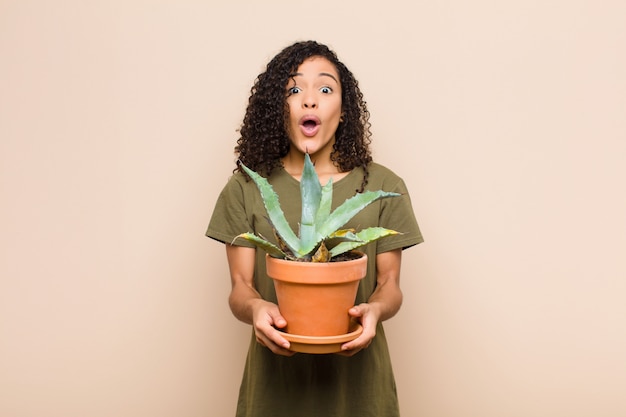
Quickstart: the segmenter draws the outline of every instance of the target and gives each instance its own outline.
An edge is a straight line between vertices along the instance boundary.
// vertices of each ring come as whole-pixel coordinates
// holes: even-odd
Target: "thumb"
[[[350,316],[355,317],[361,317],[363,314],[363,312],[360,306],[355,306],[351,308],[350,308],[348,312]]]
[[[284,328],[287,324],[286,319],[280,314],[281,313],[277,311],[275,312],[270,313],[270,316],[272,320],[274,326],[278,328]]]

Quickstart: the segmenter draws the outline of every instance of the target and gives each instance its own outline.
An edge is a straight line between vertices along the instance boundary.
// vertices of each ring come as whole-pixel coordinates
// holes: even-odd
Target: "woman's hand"
[[[287,323],[283,316],[281,315],[277,305],[267,301],[259,299],[252,308],[252,323],[257,342],[270,349],[273,353],[286,356],[291,356],[296,353],[289,350],[290,344],[281,334],[277,329],[284,328]]]
[[[376,335],[376,328],[379,320],[379,316],[375,311],[375,307],[367,303],[363,303],[353,307],[348,311],[349,315],[357,320],[363,327],[363,331],[359,337],[342,345],[342,351],[338,353],[345,356],[351,356],[368,347]]]
[[[263,299],[256,289],[254,283],[255,248],[227,245],[226,250],[230,271],[232,288],[229,298],[229,304],[234,316],[240,320],[253,326],[256,339],[261,345],[265,346],[275,353],[281,355],[290,356],[295,353],[289,350],[289,343],[276,328],[284,328],[287,324],[284,318],[280,313],[277,305]]]
[[[350,316],[356,319],[363,327],[363,332],[358,338],[342,345],[342,350],[339,354],[346,356],[351,356],[368,347],[376,335],[376,330],[378,322],[386,320],[394,316],[399,309],[402,303],[402,293],[400,289],[399,282],[401,262],[401,249],[395,250],[378,254],[376,258],[377,282],[375,291],[372,294],[367,303],[363,303],[353,307],[349,311]]]

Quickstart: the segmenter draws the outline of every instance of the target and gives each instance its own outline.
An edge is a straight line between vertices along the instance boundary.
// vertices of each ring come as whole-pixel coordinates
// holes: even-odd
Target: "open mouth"
[[[305,116],[301,119],[299,124],[302,131],[304,135],[309,136],[313,136],[317,133],[318,129],[319,131],[320,121],[318,117],[308,115],[310,116]]]

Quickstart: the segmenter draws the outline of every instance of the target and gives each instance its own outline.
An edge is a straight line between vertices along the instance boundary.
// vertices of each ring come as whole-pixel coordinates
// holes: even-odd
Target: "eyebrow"
[[[336,77],[332,74],[324,72],[320,73],[319,72],[318,76],[326,76],[331,78],[338,84],[340,84]],[[291,75],[290,78],[293,78],[297,76],[304,76],[304,74],[300,73],[295,73]]]

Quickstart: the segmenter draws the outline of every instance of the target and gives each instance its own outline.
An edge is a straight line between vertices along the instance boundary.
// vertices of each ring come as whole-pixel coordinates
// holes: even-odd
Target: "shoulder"
[[[376,162],[371,162],[368,166],[369,175],[367,188],[372,189],[382,189],[386,191],[392,191],[398,188],[405,188],[403,179],[389,168]]]
[[[227,184],[240,184],[242,185],[251,182],[246,175],[238,171],[237,171],[233,173],[233,174],[228,180]]]
[[[377,175],[393,178],[400,178],[396,173],[389,168],[381,164],[374,162],[372,162],[368,165],[368,169],[370,173],[370,175]]]
[[[229,197],[238,199],[247,204],[255,204],[261,201],[259,190],[255,182],[245,174],[239,171],[234,173],[227,181],[223,189],[221,194]],[[272,188],[279,194],[292,191],[293,185],[290,183],[294,181],[299,189],[299,183],[294,180],[281,169],[276,169],[270,176],[266,178]]]
[[[248,197],[252,195],[252,187],[256,187],[253,181],[248,179],[246,175],[240,172],[235,172],[228,178],[221,191],[218,198],[218,205],[232,206],[233,205],[244,205]]]
[[[255,188],[255,183],[251,179],[241,172],[237,171],[228,179],[224,188],[225,191],[231,191],[240,190],[245,192],[250,188]]]

